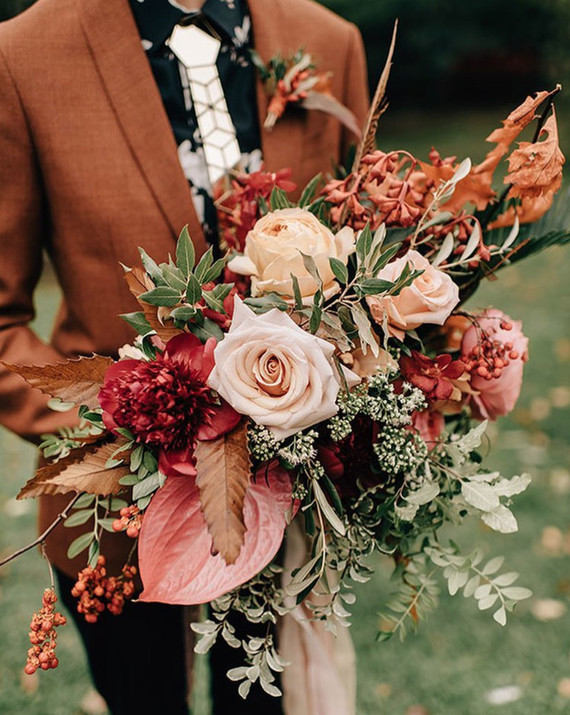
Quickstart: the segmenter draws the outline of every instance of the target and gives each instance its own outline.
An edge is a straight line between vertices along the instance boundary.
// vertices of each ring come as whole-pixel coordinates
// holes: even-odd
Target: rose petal
[[[221,556],[211,554],[212,542],[200,507],[199,492],[193,479],[169,479],[164,487],[155,495],[145,514],[139,542],[139,565],[144,588],[140,600],[187,605],[206,603],[238,587],[257,574],[274,558],[282,542],[286,524],[285,513],[291,506],[291,482],[287,472],[276,465],[266,473],[264,469],[258,473],[256,481],[248,487],[244,507],[246,531],[244,544],[236,562],[230,566],[226,565]]]

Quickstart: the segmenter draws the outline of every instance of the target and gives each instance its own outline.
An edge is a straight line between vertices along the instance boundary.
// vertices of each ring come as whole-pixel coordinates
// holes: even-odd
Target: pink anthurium
[[[292,504],[292,489],[289,473],[273,463],[268,470],[260,470],[248,488],[244,505],[244,515],[246,530],[244,543],[236,562],[229,567],[219,554],[212,556],[212,541],[200,505],[199,491],[193,478],[168,478],[165,486],[156,493],[145,515],[139,543],[139,568],[144,587],[140,600],[145,601],[190,605],[206,603],[238,587],[256,575],[271,562],[281,545],[286,524],[286,513]]]

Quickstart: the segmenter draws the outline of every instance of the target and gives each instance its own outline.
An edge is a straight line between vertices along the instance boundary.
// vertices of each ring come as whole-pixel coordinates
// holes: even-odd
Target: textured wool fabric
[[[126,286],[120,264],[137,265],[140,245],[156,259],[165,261],[181,228],[187,223],[199,255],[207,248],[186,179],[179,164],[176,143],[127,0],[39,0],[32,8],[0,27],[0,360],[18,364],[50,364],[69,356],[95,353],[115,355],[118,347],[134,338],[131,329],[116,315],[137,309]],[[255,48],[265,62],[278,53],[289,55],[302,47],[311,52],[320,71],[332,71],[332,92],[362,120],[368,105],[363,47],[357,28],[310,0],[249,0]],[[271,133],[262,132],[262,149],[268,171],[291,166],[299,188],[342,156],[352,138],[329,114],[291,109]],[[0,372],[0,422],[28,439],[37,440],[40,434],[75,419],[74,415],[49,412],[46,398],[3,368]],[[43,249],[49,253],[65,295],[49,346],[31,331],[28,325],[33,316],[33,291],[41,273]],[[57,566],[72,576],[83,563],[80,556],[73,563],[66,559],[67,546],[83,529],[65,529],[59,526],[48,539],[48,553]],[[102,545],[112,571],[119,571],[131,543],[112,537]],[[39,514],[42,528],[52,522],[70,497],[43,497]],[[269,99],[258,79],[257,94],[260,125],[264,120]]]

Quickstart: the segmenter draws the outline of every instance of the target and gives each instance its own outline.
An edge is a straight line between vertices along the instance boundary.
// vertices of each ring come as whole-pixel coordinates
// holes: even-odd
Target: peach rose
[[[334,346],[298,327],[286,313],[275,309],[258,316],[236,297],[232,325],[224,340],[218,343],[214,353],[215,365],[208,380],[209,386],[216,390],[236,411],[248,416],[259,424],[268,427],[279,441],[335,415],[338,410],[336,402],[341,380],[333,360]],[[353,386],[361,381],[352,371],[343,368],[348,385]]]
[[[367,296],[367,302],[374,321],[383,326],[386,315],[389,333],[402,340],[406,331],[415,329],[424,323],[442,325],[459,301],[459,291],[457,286],[447,274],[431,265],[428,260],[415,250],[410,250],[402,257],[390,263],[378,273],[377,278],[393,282],[398,281],[407,263],[412,269],[424,271],[410,286],[406,287],[396,296]]]
[[[326,297],[333,295],[339,288],[329,264],[329,258],[334,257],[346,264],[349,256],[355,249],[354,231],[347,226],[335,235],[311,213],[299,208],[277,210],[268,214],[259,220],[247,235],[244,254],[236,257],[228,263],[228,268],[235,273],[252,276],[252,295],[256,296],[273,291],[292,300],[293,294],[292,274],[298,278],[301,294],[305,298],[312,299],[318,288],[317,283],[304,266],[302,253],[312,256],[321,277]]]
[[[478,318],[477,325],[473,325],[464,335],[461,347],[462,359],[468,361],[474,349],[480,345],[482,338],[487,337],[507,347],[506,354],[508,364],[501,369],[500,376],[487,379],[477,374],[476,370],[472,371],[471,386],[478,394],[471,395],[471,404],[473,415],[476,419],[488,419],[493,420],[512,411],[519,396],[522,384],[524,362],[527,360],[528,338],[522,333],[520,321],[513,321],[500,310],[490,309]],[[510,330],[505,330],[502,326],[506,323],[511,325]]]

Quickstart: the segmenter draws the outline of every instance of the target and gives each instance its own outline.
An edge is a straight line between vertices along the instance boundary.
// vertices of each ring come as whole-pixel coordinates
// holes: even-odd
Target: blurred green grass
[[[567,374],[570,363],[570,253],[556,249],[504,271],[497,282],[487,282],[471,301],[471,306],[495,305],[523,322],[531,353],[521,397],[514,413],[491,430],[493,446],[487,463],[509,475],[529,470],[535,478],[528,492],[515,500],[521,531],[512,537],[492,534],[475,524],[448,532],[466,550],[481,542],[490,554],[505,554],[509,566],[521,572],[521,583],[534,590],[534,600],[520,604],[505,630],[492,621],[489,612],[479,613],[474,602],[443,594],[441,607],[406,643],[375,644],[378,611],[389,590],[390,563],[378,560],[375,581],[360,588],[353,621],[353,633],[358,655],[358,715],[406,715],[415,704],[425,708],[416,715],[484,715],[495,710],[503,715],[546,715],[570,712],[570,699],[558,693],[559,683],[570,676],[570,615],[548,621],[538,620],[532,613],[543,599],[554,599],[567,608],[570,596],[570,449],[567,438],[570,413],[570,387]],[[31,678],[23,676],[29,620],[50,577],[40,556],[31,552],[0,573],[0,629],[4,646],[0,651],[0,712],[4,715],[74,715],[89,684],[83,652],[72,627],[62,628],[59,646],[60,668]],[[502,113],[483,111],[426,115],[388,112],[382,121],[379,136],[380,147],[405,147],[425,159],[433,143],[443,155],[458,154],[480,160],[487,149],[484,138],[509,111]],[[34,449],[0,429],[0,553],[7,553],[32,539],[35,533],[35,508],[32,502],[16,502],[15,495],[33,470]],[[46,338],[58,299],[58,290],[49,271],[37,293],[38,316],[35,328]],[[520,698],[511,704],[491,706],[484,697],[490,689],[512,685],[520,686]],[[205,666],[201,660],[195,715],[206,715],[208,710],[204,695]]]

